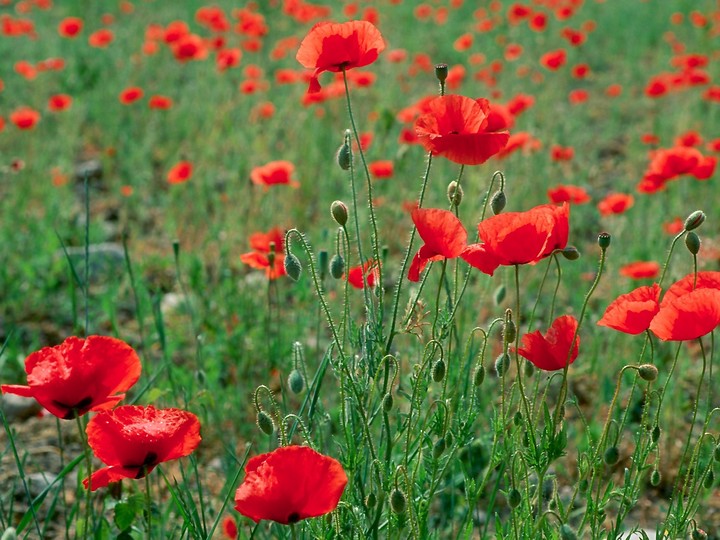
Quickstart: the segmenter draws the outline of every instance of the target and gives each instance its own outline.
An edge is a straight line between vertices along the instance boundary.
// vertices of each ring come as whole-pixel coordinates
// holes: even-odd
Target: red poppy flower
[[[141,363],[135,351],[123,341],[108,336],[90,336],[86,339],[70,337],[57,346],[44,348],[29,355],[25,361],[28,386],[16,385],[2,385],[1,391],[34,398],[49,412],[62,419],[71,419],[84,414],[90,410],[100,410],[112,408],[124,397],[124,393],[137,382],[141,372]]]
[[[88,38],[88,42],[90,46],[98,48],[104,48],[108,46],[114,39],[114,34],[111,30],[107,29],[101,29],[92,33]]]
[[[9,119],[18,129],[27,130],[34,128],[34,127],[40,119],[40,113],[29,107],[24,106],[16,109],[10,114]]]
[[[201,60],[207,57],[208,53],[208,50],[202,38],[195,34],[189,33],[182,36],[177,40],[172,42],[170,46],[176,60],[180,62],[186,62],[192,60]]]
[[[556,318],[544,336],[539,330],[522,336],[522,345],[518,350],[518,354],[524,357],[541,370],[550,371],[560,370],[574,362],[578,355],[580,341],[579,336],[575,335],[578,327],[578,322],[572,315],[566,315]],[[573,336],[575,336],[575,340],[572,344]]]
[[[669,302],[694,290],[706,288],[720,290],[720,272],[716,271],[701,271],[696,274],[692,273],[687,275],[670,286],[664,295],[661,303],[661,307],[666,306]]]
[[[374,287],[379,277],[378,265],[371,259],[362,264],[352,267],[348,269],[347,278],[349,284],[358,289],[363,289],[366,282],[368,287]]]
[[[235,509],[243,515],[257,522],[263,519],[270,520],[283,524],[295,523],[301,520],[326,514],[334,510],[337,506],[347,483],[347,477],[340,463],[333,458],[320,454],[309,447],[299,446],[289,446],[276,449],[272,452],[253,457],[247,462],[245,479],[235,494]]]
[[[439,209],[418,209],[411,211],[412,219],[417,229],[418,233],[425,243],[414,256],[408,272],[408,280],[415,282],[419,281],[419,276],[428,262],[441,260],[445,258],[454,258],[460,256],[466,247],[467,233],[459,219],[450,211]]]
[[[271,186],[276,185],[288,185],[295,188],[299,187],[300,183],[291,178],[296,167],[289,161],[280,160],[274,161],[262,166],[254,167],[250,173],[250,177],[253,184],[263,186],[267,189]]]
[[[617,193],[611,193],[598,203],[597,208],[602,216],[606,216],[614,214],[621,214],[623,213],[634,205],[634,198],[631,194]]]
[[[60,22],[58,26],[58,32],[60,36],[68,38],[73,38],[77,36],[81,31],[83,27],[83,20],[77,17],[67,17]]]
[[[525,212],[507,212],[488,218],[478,225],[480,243],[469,245],[462,254],[462,258],[482,272],[492,276],[496,268],[501,265],[509,265],[534,263],[551,254],[554,250],[566,248],[569,232],[569,215],[570,207],[568,203],[563,203],[562,206],[550,205],[541,205]]]
[[[258,232],[250,235],[250,246],[254,251],[240,255],[240,260],[244,263],[255,269],[265,270],[267,277],[272,280],[285,275],[284,262],[284,232],[278,228],[273,228],[266,233]],[[274,253],[274,261],[272,265],[270,263],[271,253]]]
[[[229,48],[227,49],[222,49],[217,51],[216,58],[216,67],[218,71],[222,72],[239,64],[242,56],[242,51],[238,48]]]
[[[180,161],[173,166],[168,172],[167,177],[167,182],[171,184],[179,184],[188,181],[192,177],[193,171],[193,166],[191,162],[187,161]]]
[[[67,109],[71,106],[72,102],[72,97],[66,94],[57,94],[50,97],[48,101],[48,108],[50,111],[57,112],[63,111]]]
[[[157,409],[151,405],[146,407],[126,405],[110,411],[101,412],[90,420],[86,429],[88,443],[97,458],[108,466],[98,470],[83,481],[84,486],[94,491],[112,482],[116,482],[125,478],[136,479],[143,478],[153,470],[158,464],[189,455],[196,449],[200,442],[200,422],[194,414],[180,409]]]
[[[160,95],[154,95],[149,98],[148,105],[150,109],[161,110],[166,110],[171,109],[174,103],[172,98],[166,96]]]
[[[539,149],[543,145],[540,141],[527,132],[522,131],[511,134],[506,145],[497,155],[497,159],[503,159],[517,151],[523,151],[523,153],[528,153]]]
[[[550,153],[552,161],[569,161],[573,159],[574,155],[574,148],[571,146],[565,147],[558,145],[552,145],[550,149]]]
[[[319,74],[325,71],[338,72],[353,68],[366,66],[374,62],[386,46],[379,30],[372,23],[365,21],[350,21],[343,23],[322,22],[315,25],[301,43],[295,58],[306,68],[314,69],[308,89],[308,93],[317,93],[321,88],[318,79]]]
[[[621,267],[620,272],[621,275],[633,279],[642,279],[647,278],[654,279],[659,275],[660,269],[659,263],[652,261],[637,261],[625,265]]]
[[[504,148],[508,142],[509,134],[505,125],[499,125],[500,116],[491,117],[491,104],[485,99],[474,100],[460,95],[448,95],[435,98],[427,103],[429,112],[419,117],[415,123],[415,130],[419,141],[425,149],[433,154],[442,156],[456,163],[468,165],[481,164]]]
[[[666,341],[681,341],[695,339],[705,335],[715,329],[720,323],[720,290],[713,288],[698,288],[673,297],[668,300],[664,297],[659,311],[650,324],[650,330],[659,338]]]
[[[373,177],[378,179],[389,178],[393,177],[394,171],[394,164],[392,160],[378,160],[368,164],[368,168],[370,173]]]
[[[144,94],[143,89],[134,86],[123,89],[119,95],[119,101],[124,105],[129,105],[142,98]]]
[[[591,198],[584,188],[572,185],[563,185],[561,184],[547,190],[548,197],[551,203],[556,203],[569,202],[575,204],[583,204],[589,202]]]
[[[602,318],[598,321],[597,325],[611,328],[632,335],[637,335],[648,329],[652,320],[659,310],[659,302],[661,287],[656,283],[651,286],[642,286],[618,297],[608,306]]]
[[[557,70],[565,64],[566,60],[566,52],[563,48],[558,50],[546,53],[541,57],[540,62],[546,68],[553,71]]]

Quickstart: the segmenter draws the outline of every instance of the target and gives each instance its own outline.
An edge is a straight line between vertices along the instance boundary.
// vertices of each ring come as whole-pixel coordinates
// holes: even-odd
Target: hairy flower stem
[[[88,539],[88,532],[91,526],[90,522],[92,514],[92,501],[91,497],[92,493],[91,487],[92,465],[92,459],[90,454],[90,450],[85,433],[82,420],[80,416],[76,416],[76,421],[83,450],[86,466],[88,478],[88,485],[86,491],[85,506],[85,523],[83,529],[83,539]]]

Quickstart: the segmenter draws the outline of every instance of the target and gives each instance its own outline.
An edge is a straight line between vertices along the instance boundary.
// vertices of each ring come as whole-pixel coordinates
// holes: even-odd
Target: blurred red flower
[[[349,268],[347,274],[347,279],[349,284],[358,289],[364,289],[366,282],[368,287],[374,287],[379,277],[378,265],[371,259],[360,265]]]
[[[40,113],[29,107],[23,106],[16,109],[9,115],[9,119],[18,129],[27,130],[34,128],[37,123],[40,119]]]
[[[368,168],[371,175],[375,178],[381,179],[382,178],[391,178],[394,173],[394,164],[392,160],[378,160],[368,164]]]
[[[63,111],[71,107],[72,101],[72,97],[67,94],[57,94],[50,97],[48,101],[48,108],[50,111],[57,112]]]
[[[574,155],[574,148],[571,146],[564,147],[559,145],[552,145],[550,149],[550,153],[552,161],[569,161],[573,159]]]
[[[482,98],[477,100],[458,95],[448,95],[435,98],[427,103],[429,112],[419,117],[415,123],[415,130],[419,141],[426,150],[434,155],[440,155],[456,163],[467,165],[475,165],[480,164],[499,152],[506,146],[509,136],[506,125],[502,124],[500,115],[491,116],[491,106],[488,100]]]
[[[566,53],[564,49],[558,49],[560,50],[551,51],[546,53],[541,56],[540,61],[541,65],[548,69],[553,71],[557,70],[565,64],[566,60]]]
[[[160,95],[154,95],[149,98],[148,105],[150,109],[162,110],[166,110],[171,109],[174,103],[172,98],[166,96]]]
[[[143,97],[144,92],[141,88],[137,87],[129,87],[121,91],[119,95],[119,100],[122,104],[127,105],[131,104]]]
[[[415,282],[419,281],[419,276],[428,262],[457,257],[461,255],[466,247],[467,233],[459,219],[450,211],[439,209],[423,209],[417,208],[410,213],[419,235],[425,243],[420,248],[412,260],[408,274],[408,280]]]
[[[92,335],[84,339],[70,336],[57,346],[43,348],[29,355],[25,361],[28,386],[16,385],[1,385],[2,392],[35,398],[49,412],[61,419],[72,419],[91,410],[97,411],[113,407],[124,397],[124,393],[137,382],[141,372],[141,363],[135,351],[121,340],[110,337]]]
[[[255,269],[264,270],[268,279],[273,280],[285,275],[284,262],[284,232],[279,228],[274,228],[265,233],[259,232],[251,234],[249,240],[250,246],[254,251],[240,255],[240,260],[244,263]]]
[[[61,21],[58,26],[58,32],[60,36],[67,38],[73,38],[77,36],[81,31],[83,27],[83,20],[77,17],[67,17]]]
[[[192,177],[193,171],[193,166],[191,162],[187,161],[180,161],[173,166],[167,173],[167,182],[170,184],[179,184],[188,181]]]
[[[253,168],[250,173],[250,177],[253,184],[263,186],[267,189],[271,186],[276,185],[288,185],[295,188],[299,187],[299,182],[291,178],[296,167],[290,161],[282,160],[276,160],[268,163],[262,166],[258,166]]]
[[[686,174],[694,176],[697,180],[706,180],[714,174],[717,160],[714,156],[705,156],[696,148],[689,146],[677,146],[667,149],[658,149],[650,153],[651,159],[650,164],[637,188],[640,193],[654,193],[664,189],[667,182]]]
[[[622,214],[634,205],[634,198],[631,194],[617,193],[612,193],[608,195],[598,203],[597,208],[602,216],[606,216],[614,214]]]
[[[608,306],[602,318],[598,321],[597,325],[611,328],[632,335],[640,334],[648,329],[652,320],[659,310],[659,302],[661,290],[660,286],[656,283],[651,286],[642,286],[618,297]]]
[[[522,344],[517,353],[524,357],[540,369],[546,371],[555,371],[573,363],[578,356],[580,339],[576,333],[578,326],[578,322],[572,315],[566,315],[556,318],[544,336],[539,330],[526,334],[522,338]],[[573,344],[573,335],[575,339]]]
[[[385,43],[379,30],[372,24],[366,21],[350,21],[343,23],[322,22],[315,25],[301,43],[296,58],[300,64],[307,68],[314,69],[307,92],[313,93],[321,90],[318,77],[323,71],[339,72],[349,69],[366,66],[374,62],[385,47]]]
[[[104,411],[91,418],[86,429],[88,443],[97,458],[108,466],[98,470],[83,481],[84,486],[94,491],[112,482],[116,482],[125,478],[136,479],[143,478],[161,463],[187,456],[195,450],[201,441],[199,420],[193,413],[174,408],[157,409],[151,405],[146,407],[126,405],[110,411]]]
[[[659,275],[660,269],[659,263],[652,261],[636,261],[622,266],[619,271],[620,275],[634,279],[643,279],[647,278],[654,279]]]
[[[98,48],[104,48],[108,46],[114,39],[114,34],[111,30],[107,29],[101,29],[92,33],[88,38],[88,42],[90,46]]]
[[[468,245],[462,254],[462,258],[482,272],[492,276],[497,266],[534,263],[551,254],[554,250],[566,248],[569,232],[569,216],[570,208],[568,202],[561,205],[541,205],[524,212],[512,212],[502,213],[482,221],[478,226],[480,243]]]
[[[324,515],[334,510],[337,506],[347,483],[347,477],[340,463],[331,457],[325,456],[306,446],[287,446],[276,449],[272,452],[253,457],[247,462],[245,479],[235,494],[235,509],[243,515],[257,522],[263,519],[270,520],[287,525],[305,519]]]
[[[563,185],[561,184],[547,190],[548,197],[551,203],[556,203],[569,202],[575,204],[585,204],[591,200],[590,196],[584,188],[572,185]]]

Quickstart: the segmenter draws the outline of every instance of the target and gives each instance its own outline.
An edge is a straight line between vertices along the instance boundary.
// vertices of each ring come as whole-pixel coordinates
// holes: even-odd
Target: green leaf
[[[116,505],[114,509],[114,521],[117,527],[122,531],[130,528],[137,515],[137,510],[133,504],[126,502],[121,502]]]

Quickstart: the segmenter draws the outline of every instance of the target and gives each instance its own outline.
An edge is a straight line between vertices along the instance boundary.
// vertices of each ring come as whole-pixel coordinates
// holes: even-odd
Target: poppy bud
[[[347,142],[342,144],[339,148],[337,152],[336,158],[337,162],[341,169],[345,170],[349,170],[351,165],[352,157],[352,152],[349,144]]]
[[[572,246],[568,246],[562,250],[562,254],[565,259],[572,261],[577,260],[580,256],[580,254],[576,247]]]
[[[513,343],[517,337],[517,333],[516,326],[513,320],[508,318],[503,327],[503,341],[506,343]]]
[[[288,379],[288,385],[291,390],[294,394],[300,394],[304,389],[305,382],[303,377],[299,370],[295,369],[290,372]]]
[[[506,207],[507,199],[504,191],[497,191],[493,196],[491,200],[491,209],[494,215],[498,215]]]
[[[344,259],[338,254],[333,256],[330,262],[330,272],[331,276],[335,279],[341,279],[344,273]]]
[[[689,215],[686,219],[684,223],[684,229],[687,231],[691,231],[697,228],[705,221],[706,217],[705,213],[700,210],[696,210]]]
[[[395,488],[391,493],[390,498],[390,506],[393,512],[397,514],[402,514],[405,512],[407,504],[407,500],[405,495],[399,488]]]
[[[508,502],[511,508],[517,508],[522,501],[522,497],[520,492],[517,488],[512,488],[508,494]]]
[[[685,244],[688,250],[691,254],[695,255],[699,252],[701,243],[699,236],[695,232],[691,231],[686,234],[685,240]]]
[[[347,222],[348,216],[348,209],[346,205],[342,201],[336,200],[331,205],[331,214],[335,221],[343,228]]]
[[[522,413],[519,411],[517,411],[514,416],[513,418],[513,422],[515,426],[519,426],[522,422]]]
[[[576,540],[577,536],[571,527],[567,524],[563,524],[560,528],[560,532],[559,530],[561,540]]]
[[[435,382],[439,383],[444,379],[446,371],[446,367],[445,363],[443,359],[439,359],[434,365],[432,371],[432,377]]]
[[[714,483],[715,477],[714,473],[712,469],[710,469],[705,477],[703,481],[703,487],[706,489],[711,489]]]
[[[653,443],[657,443],[661,434],[661,430],[659,426],[655,425],[651,433],[651,439]]]
[[[705,540],[709,537],[705,531],[701,529],[696,528],[692,531],[691,536],[692,540]]]
[[[617,463],[619,459],[619,449],[615,446],[609,446],[605,451],[603,457],[605,464],[609,465],[613,465]]]
[[[435,75],[441,84],[444,84],[447,78],[448,74],[448,65],[444,63],[440,63],[435,65]]]
[[[460,187],[456,181],[451,181],[448,186],[447,191],[447,196],[451,205],[456,207],[459,206],[462,200],[464,193],[461,185]]]
[[[299,259],[295,255],[291,253],[287,253],[284,260],[284,268],[287,275],[294,281],[298,281],[301,273],[302,268]]]
[[[655,468],[651,474],[650,479],[651,486],[652,485],[656,487],[660,484],[661,479],[661,475],[659,471]]]
[[[474,386],[479,387],[483,383],[485,376],[485,369],[483,365],[480,365],[475,372],[473,379],[473,382]]]
[[[387,392],[383,398],[382,403],[382,407],[384,412],[386,413],[390,412],[392,408],[394,403],[394,399],[391,393]]]
[[[500,285],[495,291],[493,296],[494,302],[496,306],[501,304],[505,298],[506,294],[506,289],[505,285]]]
[[[453,432],[447,432],[444,437],[445,441],[447,447],[451,447],[454,441],[454,437],[452,433]]]
[[[720,444],[718,444],[715,448],[713,454],[713,458],[716,462],[720,462]]]
[[[598,236],[598,244],[600,248],[604,251],[608,248],[611,242],[611,236],[609,233],[605,232],[601,232]]]
[[[318,266],[320,274],[320,278],[323,279],[327,270],[328,266],[328,252],[324,250],[320,250],[318,254]]]
[[[438,459],[446,449],[446,443],[445,438],[439,438],[435,443],[433,447],[433,457],[434,459]]]
[[[589,481],[586,479],[582,479],[579,484],[579,489],[580,493],[586,493],[588,489],[589,485]]]
[[[506,353],[502,353],[496,358],[495,363],[495,369],[498,377],[502,377],[506,374],[509,369],[510,365],[510,356]]]
[[[646,381],[654,381],[658,375],[658,371],[657,367],[651,364],[643,364],[638,367],[638,373],[641,378]]]
[[[535,367],[531,362],[526,360],[524,366],[525,377],[531,377],[533,376],[535,371]]]
[[[377,502],[377,498],[374,492],[370,492],[367,496],[365,502],[366,506],[371,509],[374,508]]]
[[[274,430],[274,424],[269,414],[262,410],[257,412],[256,422],[260,430],[264,433],[269,436],[273,434]]]

